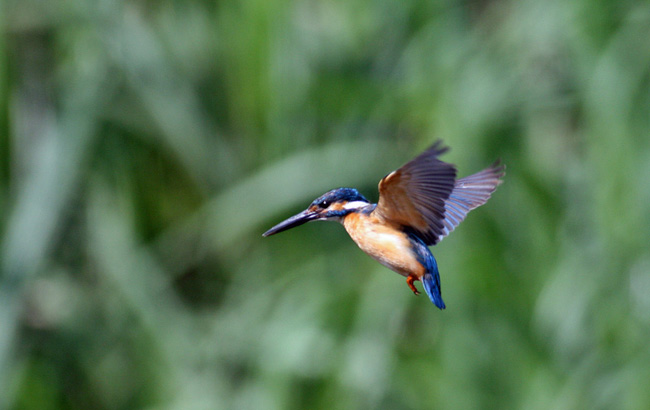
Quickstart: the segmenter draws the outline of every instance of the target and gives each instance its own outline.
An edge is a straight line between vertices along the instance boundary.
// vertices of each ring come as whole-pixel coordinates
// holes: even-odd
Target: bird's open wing
[[[449,149],[443,146],[441,141],[437,141],[426,151],[397,170],[389,174],[380,181],[379,186],[380,197],[375,212],[382,218],[412,230],[428,245],[434,244],[449,231],[450,224],[445,224],[445,204],[455,186],[456,168],[452,165],[439,160],[438,157]]]
[[[504,175],[505,166],[500,164],[500,159],[489,167],[475,174],[457,180],[451,193],[445,201],[445,216],[442,222],[444,227],[439,235],[434,242],[434,244],[440,241],[460,224],[471,210],[484,204],[490,197],[492,193],[501,182],[500,178]]]

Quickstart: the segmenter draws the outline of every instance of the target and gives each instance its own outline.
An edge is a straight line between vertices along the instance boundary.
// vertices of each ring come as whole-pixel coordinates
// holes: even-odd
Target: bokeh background
[[[0,10],[0,409],[649,409],[650,400],[650,4],[646,1],[595,0],[404,0],[78,1],[4,0]],[[500,157],[508,165],[506,180],[486,206],[474,211],[456,231],[435,248],[447,309],[439,312],[426,297],[414,297],[401,278],[363,254],[336,223],[315,223],[266,239],[260,234],[332,187],[353,186],[375,201],[377,181],[440,137],[453,149],[443,158],[458,165],[460,176],[476,172]]]

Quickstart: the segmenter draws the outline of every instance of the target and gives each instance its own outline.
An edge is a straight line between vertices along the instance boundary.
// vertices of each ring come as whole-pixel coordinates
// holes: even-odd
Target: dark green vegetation
[[[650,409],[650,4],[644,1],[572,0],[530,1],[219,1],[68,1],[4,0],[0,12],[0,409],[85,409]],[[461,175],[473,174],[501,156],[508,167],[504,185],[435,249],[447,311],[438,311],[425,296],[414,297],[402,278],[362,254],[337,224],[315,223],[266,239],[260,234],[332,187],[353,186],[374,201],[378,179],[441,137],[453,150],[443,158],[458,165]]]

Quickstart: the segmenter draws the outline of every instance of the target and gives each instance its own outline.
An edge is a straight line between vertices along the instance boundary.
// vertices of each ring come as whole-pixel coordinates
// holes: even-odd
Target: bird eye
[[[320,207],[324,209],[328,207],[329,207],[330,203],[331,202],[324,200],[326,201],[322,201],[319,205]]]

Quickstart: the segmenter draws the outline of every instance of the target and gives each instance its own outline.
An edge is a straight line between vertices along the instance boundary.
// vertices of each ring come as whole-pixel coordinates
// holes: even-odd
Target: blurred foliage
[[[13,409],[527,409],[650,409],[650,182],[650,4],[646,1],[583,0],[373,1],[74,1],[4,0],[0,12],[0,408]],[[454,149],[446,157],[466,176],[501,156],[509,168],[505,182],[487,205],[472,213],[454,234],[433,249],[440,267],[447,310],[439,311],[424,297],[414,298],[402,279],[362,254],[337,224],[311,224],[266,240],[260,234],[331,187],[354,186],[376,201],[376,182],[439,137]]]

